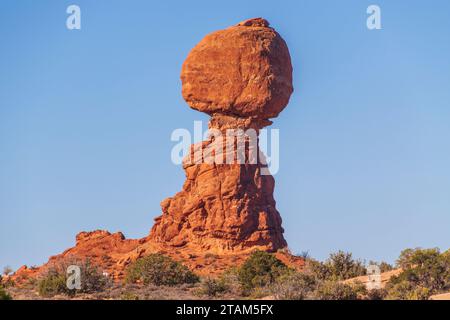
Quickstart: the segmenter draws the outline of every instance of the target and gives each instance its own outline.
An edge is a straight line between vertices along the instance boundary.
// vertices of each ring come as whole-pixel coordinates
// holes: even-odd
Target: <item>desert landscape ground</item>
[[[127,267],[119,278],[114,278],[89,259],[96,259],[95,255],[78,258],[67,256],[44,271],[40,268],[22,269],[15,273],[4,275],[2,279],[1,294],[2,299],[28,300],[223,300],[400,300],[449,300],[449,251],[441,254],[438,249],[407,249],[402,252],[395,266],[382,262],[366,262],[354,259],[350,253],[338,252],[333,254],[324,262],[317,261],[306,254],[295,256],[283,249],[273,253],[258,251],[240,256],[229,255],[221,256],[211,254],[183,256],[177,251],[174,255],[178,261],[173,259],[165,252],[154,253],[138,259]],[[67,265],[76,265],[81,267],[81,288],[72,290],[68,289],[68,284],[71,280],[67,270]],[[380,273],[373,273],[369,270],[376,265]],[[189,268],[185,266],[197,266]]]

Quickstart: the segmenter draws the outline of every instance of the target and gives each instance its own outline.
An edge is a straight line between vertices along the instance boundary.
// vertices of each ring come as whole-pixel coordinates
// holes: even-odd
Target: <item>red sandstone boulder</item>
[[[183,65],[181,75],[183,97],[192,108],[210,114],[218,113],[233,115],[241,117],[250,117],[265,119],[276,117],[286,106],[293,90],[292,81],[292,69],[290,56],[286,43],[265,19],[257,18],[247,20],[227,29],[211,33],[192,49]]]

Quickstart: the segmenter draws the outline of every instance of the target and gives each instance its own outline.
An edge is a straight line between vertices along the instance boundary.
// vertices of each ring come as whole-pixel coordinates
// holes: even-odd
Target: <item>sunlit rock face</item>
[[[216,113],[232,115],[239,117],[250,117],[260,119],[267,119],[276,117],[286,106],[293,90],[292,81],[292,67],[289,51],[285,42],[266,20],[258,18],[242,22],[235,26],[209,34],[192,49],[183,65],[181,75],[183,97],[192,108],[212,115]]]
[[[276,117],[286,106],[293,90],[291,61],[287,45],[278,33],[262,17],[244,21],[235,26],[209,34],[194,47],[183,64],[181,75],[183,97],[191,108],[212,115],[208,127],[224,132],[230,129],[255,129],[257,135],[260,129],[270,124],[270,119]],[[161,204],[163,214],[156,219],[150,237],[153,241],[179,248],[188,247],[203,251],[222,253],[259,249],[269,251],[274,251],[287,246],[283,234],[282,221],[273,197],[274,181],[272,175],[262,175],[263,164],[248,161],[247,156],[244,163],[223,164],[185,161],[184,168],[187,178],[181,191],[174,196],[165,200]],[[214,137],[192,147],[191,161],[196,148],[206,149],[215,142]],[[237,150],[233,150],[232,157],[237,159]]]

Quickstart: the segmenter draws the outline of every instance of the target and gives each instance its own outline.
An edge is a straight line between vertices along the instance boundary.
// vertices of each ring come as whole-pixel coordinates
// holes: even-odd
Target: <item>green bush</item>
[[[383,261],[381,262],[370,261],[368,264],[369,265],[375,265],[379,267],[381,273],[387,272],[392,270],[395,268],[390,264],[388,263]]]
[[[380,270],[381,274],[382,273],[394,270],[394,267],[390,264],[383,261],[379,264]]]
[[[432,293],[428,288],[413,285],[413,284],[407,281],[399,281],[399,283],[395,279],[392,283],[388,284],[387,288],[387,292],[386,299],[389,300],[428,300]]]
[[[366,274],[366,269],[363,262],[359,260],[354,260],[351,253],[347,253],[342,251],[338,251],[337,253],[332,253],[328,259],[324,263],[311,259],[307,260],[307,264],[308,268],[318,279],[323,280],[344,280],[364,275]]]
[[[293,271],[280,276],[275,282],[272,288],[272,292],[277,300],[305,300],[311,298],[313,293],[317,287],[318,283],[317,279],[313,275],[304,273],[300,273]]]
[[[120,297],[121,300],[140,300],[139,296],[131,292],[127,292],[129,291],[122,293]]]
[[[172,286],[185,283],[195,283],[199,281],[199,277],[192,272],[185,266],[180,263],[173,260],[169,257],[159,254],[153,254],[139,259],[128,267],[125,282],[132,283],[141,282],[145,284],[164,285]]]
[[[3,280],[1,274],[0,276],[0,300],[12,300],[12,298],[6,291],[3,285]]]
[[[365,286],[361,284],[347,284],[337,281],[327,280],[320,283],[318,287],[314,293],[314,299],[319,300],[357,300],[359,296],[365,295],[366,291]]]
[[[75,295],[77,293],[89,293],[98,292],[104,290],[110,283],[109,279],[100,272],[96,266],[92,265],[89,259],[83,261],[67,260],[51,267],[47,272],[37,283],[39,294],[44,297],[51,297],[59,294],[63,294],[71,296]],[[75,265],[80,267],[81,275],[80,273],[81,289],[69,289],[67,286],[67,281],[70,274],[67,274],[67,268],[71,265]]]
[[[251,255],[238,270],[238,279],[245,293],[249,293],[256,288],[261,288],[273,284],[277,278],[289,271],[287,266],[273,255],[269,253],[261,251],[254,251]]]
[[[200,292],[198,292],[202,295],[206,295],[210,297],[215,297],[228,291],[229,290],[229,286],[226,282],[224,278],[214,279],[210,278],[206,278],[201,284]]]
[[[226,286],[226,292],[234,296],[241,296],[242,294],[242,287],[239,280],[238,269],[237,267],[233,267],[229,269],[228,269],[223,273],[219,276],[219,281],[223,282]]]
[[[387,294],[387,291],[384,289],[371,289],[370,291],[369,289],[366,295],[366,300],[384,300]]]
[[[321,280],[332,279],[332,277],[331,270],[322,262],[312,259],[310,259],[306,261],[306,267],[308,271],[309,272],[315,276],[318,280]]]
[[[80,292],[85,293],[90,293],[99,292],[112,285],[112,280],[106,276],[104,276],[102,271],[101,271],[95,266],[90,263],[90,260],[86,260],[85,262],[80,265],[81,269],[81,288]]]
[[[389,281],[386,287],[388,292],[387,299],[406,300],[427,300],[431,295],[436,294],[450,290],[450,255],[449,251],[441,254],[438,248],[428,249],[418,249],[406,249],[401,253],[397,262],[397,266],[402,268],[402,272],[397,276],[392,277]]]
[[[66,275],[59,272],[55,270],[50,270],[38,283],[38,291],[40,296],[47,297],[52,297],[58,294],[63,294],[72,295],[74,292],[68,289],[66,283],[67,279]]]

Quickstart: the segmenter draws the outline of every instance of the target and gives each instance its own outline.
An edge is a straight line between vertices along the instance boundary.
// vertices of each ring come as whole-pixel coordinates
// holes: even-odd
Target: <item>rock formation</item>
[[[192,108],[209,114],[232,115],[242,118],[267,119],[276,117],[286,106],[293,90],[292,83],[292,68],[289,52],[286,44],[279,34],[271,28],[266,20],[259,18],[247,20],[227,29],[211,33],[192,49],[182,67],[181,77],[183,97]]]
[[[245,150],[246,160],[242,163],[237,163],[237,150],[232,150],[231,155],[236,163],[225,163],[224,159],[229,152],[222,149],[223,155],[219,163],[208,163],[204,158],[194,163],[196,147],[207,151],[209,146],[215,142],[216,136],[194,147],[184,164],[187,179],[181,192],[161,203],[163,214],[156,219],[150,237],[154,241],[177,247],[189,246],[218,253],[232,252],[258,248],[263,250],[274,251],[287,246],[281,225],[281,218],[275,207],[275,201],[273,197],[274,181],[272,175],[263,175],[261,161],[254,163],[249,161],[249,150]],[[288,49],[284,41],[266,20],[259,18],[245,21],[225,30],[215,32],[205,37],[189,54],[183,65],[181,75],[183,97],[191,108],[212,115],[208,128],[217,130],[225,136],[228,129],[253,129],[258,133],[261,128],[271,124],[270,118],[276,117],[288,103],[292,90],[292,68]],[[236,144],[237,138],[230,142],[232,145]]]
[[[274,252],[287,246],[283,233],[280,216],[275,207],[273,176],[261,174],[265,166],[260,161],[256,163],[249,161],[253,149],[245,135],[245,161],[241,163],[210,163],[204,160],[208,153],[201,154],[200,161],[196,161],[196,151],[210,150],[210,154],[215,156],[223,150],[222,158],[229,156],[237,160],[238,154],[237,149],[216,148],[208,149],[218,141],[213,135],[210,139],[192,147],[191,156],[186,158],[183,165],[187,178],[181,192],[161,203],[162,215],[157,218],[149,236],[138,240],[127,240],[120,232],[112,234],[106,231],[82,232],[77,235],[75,246],[58,255],[51,257],[48,263],[38,268],[23,267],[16,272],[14,279],[20,282],[37,276],[54,264],[70,259],[89,259],[116,279],[121,279],[128,264],[138,258],[158,251],[180,261],[199,274],[217,274],[244,261],[251,250],[258,249]],[[210,115],[209,127],[223,133],[230,129],[254,129],[257,135],[260,129],[272,123],[269,119],[276,117],[288,103],[292,90],[292,68],[288,49],[284,41],[265,19],[258,18],[245,21],[225,30],[215,32],[205,37],[190,53],[183,65],[181,75],[183,96],[190,107]],[[277,251],[276,256],[289,265],[303,267],[303,259],[292,256],[285,251]],[[224,140],[236,146],[238,137],[228,137]]]
[[[18,284],[26,284],[30,278],[35,278],[54,266],[72,264],[88,259],[95,265],[100,266],[102,271],[111,275],[115,278],[119,278],[123,275],[123,271],[128,261],[123,257],[128,257],[131,252],[135,252],[136,248],[146,242],[145,238],[137,240],[130,239],[126,239],[122,232],[112,233],[102,230],[97,230],[92,232],[81,232],[76,235],[76,242],[75,246],[66,250],[60,254],[50,257],[48,262],[44,265],[40,267],[34,267],[30,268],[23,266],[16,271],[13,280]]]

